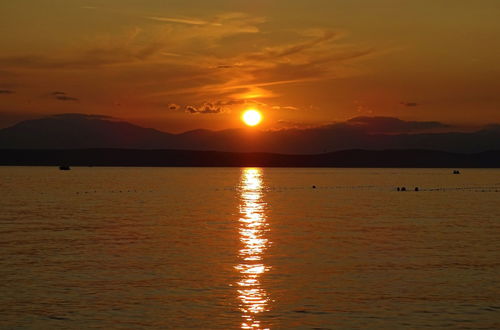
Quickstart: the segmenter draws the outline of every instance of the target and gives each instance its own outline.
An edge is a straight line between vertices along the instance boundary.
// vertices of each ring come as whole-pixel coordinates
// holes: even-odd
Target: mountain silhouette
[[[474,132],[442,132],[450,129],[447,125],[437,122],[411,122],[389,117],[357,117],[345,122],[313,128],[298,128],[269,131],[262,131],[247,128],[216,131],[199,129],[179,134],[172,134],[149,128],[142,127],[107,116],[75,114],[60,114],[33,120],[28,120],[0,130],[0,149],[79,149],[100,148],[133,149],[210,150],[229,152],[262,152],[288,154],[316,154],[351,149],[383,150],[388,149],[421,149],[463,153],[474,153],[500,149],[500,125],[491,125]]]

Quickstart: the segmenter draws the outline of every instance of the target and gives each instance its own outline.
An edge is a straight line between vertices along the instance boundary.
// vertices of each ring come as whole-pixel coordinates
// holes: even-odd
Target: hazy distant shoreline
[[[61,165],[78,166],[120,166],[143,167],[341,167],[380,168],[384,167],[403,168],[500,168],[500,151],[491,151],[478,153],[466,154],[427,150],[347,150],[321,154],[305,155],[274,154],[268,153],[243,153],[208,151],[174,150],[105,149],[76,149],[44,150],[0,149],[0,166],[57,166]]]

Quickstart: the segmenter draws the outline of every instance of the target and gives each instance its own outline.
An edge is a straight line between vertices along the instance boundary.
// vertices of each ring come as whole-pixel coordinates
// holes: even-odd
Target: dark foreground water
[[[338,329],[361,328],[399,329],[436,328],[491,329],[500,327],[500,170],[463,170],[460,176],[447,169],[306,169],[212,168],[77,168],[64,172],[54,168],[0,167],[0,329],[138,329],[143,328],[264,329]],[[397,192],[394,187],[405,185],[411,191]]]

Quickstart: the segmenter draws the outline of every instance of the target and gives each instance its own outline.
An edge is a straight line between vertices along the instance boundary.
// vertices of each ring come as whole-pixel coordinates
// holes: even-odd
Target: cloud
[[[164,56],[176,57],[180,57],[183,55],[179,54],[170,52],[161,52],[160,54]]]
[[[259,53],[254,53],[247,56],[251,59],[265,60],[269,60],[276,59],[293,55],[309,50],[321,44],[326,43],[335,39],[339,34],[329,30],[325,30],[322,35],[311,40],[295,44],[288,45],[282,46],[270,47],[263,51]]]
[[[209,20],[150,16],[150,19],[181,23],[166,27],[149,26],[142,28],[134,28],[127,32],[117,35],[101,35],[81,40],[70,47],[65,47],[49,53],[44,54],[26,53],[0,56],[0,71],[4,68],[25,70],[26,69],[62,71],[73,69],[86,70],[119,65],[125,66],[142,65],[182,65],[186,67],[200,68],[202,66],[209,66],[216,67],[216,61],[220,63],[220,57],[214,57],[212,50],[218,47],[224,47],[226,38],[242,34],[256,33],[260,31],[257,25],[262,23],[265,19],[241,13],[229,13],[216,16]]]
[[[66,92],[59,91],[55,91],[49,94],[52,96],[53,96],[54,99],[61,101],[71,101],[78,102],[79,100],[79,99],[74,97],[68,96]]]
[[[198,109],[196,107],[192,106],[186,106],[186,112],[193,114],[198,113]]]
[[[359,75],[361,71],[352,62],[377,54],[375,50],[371,48],[339,44],[340,33],[328,30],[322,30],[306,36],[293,32],[299,41],[259,48],[264,49],[252,52],[236,47],[232,48],[236,54],[222,58],[214,56],[200,56],[199,61],[200,65],[207,63],[206,67],[212,69],[201,84],[199,78],[193,77],[192,84],[183,86],[179,85],[164,91],[155,93],[150,96],[155,97],[182,95],[187,99],[189,95],[200,101],[204,99],[220,99],[228,97],[241,100],[248,99],[259,100],[280,97],[281,93],[275,91],[284,89],[280,86],[306,83],[310,84],[332,79],[349,77]],[[196,63],[191,58],[189,63]],[[238,70],[229,70],[236,67]]]
[[[221,24],[216,22],[211,22],[199,19],[193,18],[179,18],[165,17],[152,16],[148,17],[144,17],[150,20],[163,22],[176,23],[192,25],[208,25],[221,26]]]
[[[15,92],[16,91],[5,89],[0,89],[0,94],[14,94]]]
[[[172,53],[164,52],[167,42],[158,37],[154,36],[144,37],[145,40],[138,41],[141,29],[136,28],[123,35],[116,37],[97,37],[93,40],[87,40],[82,42],[71,48],[67,48],[60,51],[42,55],[34,54],[28,54],[4,56],[0,56],[0,69],[5,68],[27,70],[25,69],[62,71],[75,69],[78,70],[99,69],[115,65],[133,65],[137,63],[146,63],[151,60],[159,61],[159,60],[172,57]]]
[[[44,70],[48,69],[52,70],[71,69],[83,69],[93,67],[97,67],[105,65],[116,64],[122,62],[121,56],[113,57],[107,57],[99,56],[99,50],[88,50],[86,56],[69,56],[57,58],[49,56],[30,55],[22,56],[16,56],[0,57],[0,66],[23,69],[27,69]]]
[[[173,111],[177,110],[181,108],[180,105],[172,103],[173,104],[169,104],[168,109]]]
[[[212,103],[206,103],[201,106],[202,107],[198,107],[192,106],[190,105],[186,107],[186,112],[187,112],[191,114],[218,114],[222,112],[223,112],[223,108]]]
[[[400,102],[400,106],[401,105],[408,107],[414,107],[419,106],[419,104],[415,102]]]
[[[373,117],[359,116],[351,119],[345,122],[347,126],[358,129],[367,133],[405,133],[416,132],[447,128],[451,126],[435,121],[407,121],[392,117],[380,117],[382,116]]]
[[[78,98],[62,95],[58,96],[56,96],[56,99],[62,101],[79,101],[79,99]]]
[[[211,114],[228,113],[236,109],[241,110],[251,108],[255,108],[264,111],[280,110],[285,111],[299,111],[301,108],[289,105],[272,105],[253,99],[226,99],[207,101],[203,102],[201,106],[191,105],[184,107],[186,113],[193,114]],[[173,103],[169,105],[169,110],[177,110],[181,108],[181,106],[177,104]]]
[[[292,106],[282,106],[277,105],[270,107],[274,110],[290,110],[292,111],[299,110],[299,108]]]
[[[375,50],[340,42],[342,33],[326,29],[317,29],[311,33],[296,30],[276,31],[271,25],[263,24],[266,18],[240,13],[223,13],[219,15],[191,18],[155,15],[144,13],[136,17],[142,25],[125,31],[118,35],[103,34],[75,42],[72,46],[45,53],[36,54],[32,53],[0,56],[0,70],[4,67],[15,70],[26,77],[50,75],[54,81],[60,82],[68,77],[68,72],[78,72],[81,90],[104,87],[104,78],[113,80],[112,93],[120,95],[129,90],[131,82],[138,82],[139,89],[133,98],[146,99],[147,104],[160,104],[164,109],[173,100],[187,112],[205,114],[228,112],[250,102],[257,104],[263,101],[273,105],[291,102],[280,98],[286,96],[288,85],[301,84],[317,84],[326,80],[357,75],[353,61],[373,55]],[[52,96],[59,101],[78,101],[73,95],[61,94]],[[295,110],[294,107],[279,106],[281,110]],[[93,78],[96,86],[87,87]],[[212,106],[198,106],[208,102]]]

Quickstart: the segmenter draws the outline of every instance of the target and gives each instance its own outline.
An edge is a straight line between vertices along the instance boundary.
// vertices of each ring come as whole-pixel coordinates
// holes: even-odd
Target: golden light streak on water
[[[269,298],[268,294],[261,284],[261,276],[271,268],[264,263],[264,255],[269,243],[266,234],[269,229],[266,217],[266,204],[263,200],[263,170],[258,168],[246,168],[242,170],[240,185],[240,203],[239,236],[243,247],[239,250],[240,264],[235,267],[240,272],[240,279],[237,283],[239,287],[237,291],[240,302],[240,309],[244,320],[241,325],[241,329],[262,329],[261,321],[258,318],[258,314],[268,310]]]

